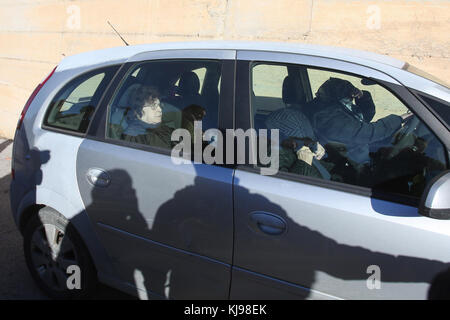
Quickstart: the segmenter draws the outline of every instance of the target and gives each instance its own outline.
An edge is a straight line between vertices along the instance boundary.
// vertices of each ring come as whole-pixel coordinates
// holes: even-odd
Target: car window
[[[258,64],[253,67],[253,92],[255,96],[259,97],[282,98],[282,82],[287,75],[287,66],[278,65]]]
[[[385,88],[380,85],[365,85],[361,84],[361,78],[346,74],[316,69],[307,69],[313,95],[314,96],[317,92],[320,86],[327,80],[332,77],[333,77],[348,81],[354,86],[362,90],[366,90],[370,93],[374,103],[378,107],[374,110],[377,111],[371,121],[375,121],[390,114],[395,114],[400,115],[408,111],[405,105],[394,95]]]
[[[435,112],[448,128],[450,128],[450,103],[436,98],[431,97],[425,94],[419,93],[418,92],[419,95],[431,109]]]
[[[191,71],[194,72],[196,74],[199,80],[199,92],[196,93],[200,93],[202,90],[205,77],[206,72],[206,68],[205,67],[201,67],[203,68],[199,68]],[[178,78],[175,84],[175,86],[178,86],[179,84],[180,78]]]
[[[219,94],[216,84],[212,86],[206,86],[201,90],[204,82],[206,73],[211,73],[218,82],[221,74],[221,62],[208,60],[177,60],[163,61],[159,60],[140,64],[131,68],[119,87],[108,108],[107,137],[113,139],[125,141],[132,144],[146,145],[170,150],[176,142],[171,142],[171,136],[174,130],[181,128],[188,130],[192,138],[194,134],[194,121],[200,121],[203,131],[212,128],[217,128],[218,121]],[[133,75],[138,67],[144,76],[139,79],[133,79]]]
[[[106,74],[103,73],[93,76],[90,78],[83,82],[71,92],[62,105],[60,111],[69,111],[72,107],[74,105],[81,102],[91,100],[94,94],[100,83],[103,79]]]
[[[284,106],[282,99],[282,84],[284,79],[287,75],[287,67],[282,65],[255,64],[252,71],[253,75],[252,90],[251,94],[255,112],[257,109],[259,114],[266,115],[271,112]],[[257,128],[260,128],[259,123],[260,117],[256,116],[255,121]]]
[[[81,133],[85,133],[102,94],[117,67],[111,67],[104,69],[98,70],[84,74],[72,80],[58,92],[53,99],[50,105],[44,120],[44,125],[52,127]]]
[[[141,70],[141,68],[137,68],[131,75],[131,77],[136,78],[139,74],[139,73]]]
[[[199,79],[200,83],[200,87],[199,91],[202,92],[202,90],[205,78],[206,70],[205,66],[194,70],[193,71],[197,76]]]
[[[343,73],[300,66],[274,65],[263,66],[259,63],[253,65],[251,72],[252,84],[251,100],[254,128],[278,130],[279,170],[293,174],[367,187],[386,192],[416,197],[420,197],[427,182],[446,168],[445,149],[436,137],[421,120],[412,114],[401,100],[383,86],[369,79]],[[273,95],[261,104],[264,91]],[[262,91],[263,81],[268,88]],[[271,131],[266,134],[271,139]],[[306,99],[312,95],[313,99]]]

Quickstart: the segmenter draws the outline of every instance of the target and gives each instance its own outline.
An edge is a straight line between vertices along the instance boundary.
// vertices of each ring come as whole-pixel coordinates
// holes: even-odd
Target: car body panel
[[[86,209],[103,244],[111,257],[118,276],[125,283],[137,285],[138,293],[165,298],[184,299],[191,297],[224,299],[228,297],[231,277],[233,217],[232,212],[232,183],[233,169],[196,163],[178,165],[173,162],[169,152],[155,148],[148,150],[106,138],[101,124],[79,147],[77,163],[77,175],[79,187]],[[136,62],[163,59],[210,59],[235,58],[235,51],[201,50],[193,51],[181,50],[179,51],[161,51],[143,54],[133,61],[129,60],[127,66]],[[105,187],[93,185],[85,175],[92,170],[109,175],[110,183]],[[109,95],[100,107],[106,111]],[[122,72],[115,83],[121,83]],[[108,92],[116,92],[114,84]],[[137,276],[133,269],[140,270]],[[222,80],[222,87],[228,80]],[[106,117],[105,113],[100,113],[101,117]],[[128,250],[132,247],[141,249]]]
[[[448,221],[438,221],[419,215],[415,207],[311,183],[263,176],[242,167],[237,169],[193,163],[183,166],[173,164],[168,154],[113,144],[101,137],[41,128],[47,107],[56,93],[72,78],[97,68],[154,59],[190,58],[275,61],[308,65],[339,70],[372,78],[392,86],[413,105],[413,111],[435,131],[449,150],[448,133],[435,117],[408,90],[412,88],[448,101],[450,96],[449,89],[404,70],[404,62],[388,57],[360,51],[329,47],[272,43],[212,41],[170,43],[121,47],[88,52],[62,59],[54,74],[35,97],[15,138],[13,157],[16,176],[11,185],[11,205],[15,222],[20,225],[24,210],[34,204],[50,206],[72,221],[84,240],[93,258],[101,281],[142,298],[210,298],[333,299],[426,298],[430,282],[435,274],[449,267],[450,226]],[[262,234],[249,225],[250,214],[254,212],[279,216],[286,224],[286,231],[278,236]],[[108,190],[88,182],[86,174],[91,169],[102,170],[111,175],[111,183],[118,186],[111,196]],[[382,287],[379,291],[368,288],[368,266],[380,264]],[[238,110],[230,110],[238,127],[241,122]]]
[[[163,286],[167,272],[172,271],[172,285],[171,298],[188,298],[189,287],[182,282],[185,277],[192,279],[198,289],[198,297],[223,299],[228,296],[230,266],[232,257],[232,196],[231,191],[233,170],[200,164],[186,165],[177,165],[172,163],[170,156],[148,152],[86,139],[80,147],[77,160],[78,185],[88,213],[101,242],[108,252],[119,275],[125,282],[133,283],[134,279],[133,268],[140,269],[148,291],[164,296]],[[89,168],[102,168],[110,177],[112,183],[106,188],[92,186],[85,177]]]
[[[428,285],[435,274],[449,267],[450,253],[446,248],[450,237],[450,221],[433,220],[419,215],[417,208],[364,196],[258,174],[237,169],[235,173],[234,203],[235,225],[234,266],[253,272],[253,281],[246,280],[246,286],[242,286],[235,277],[231,287],[247,287],[247,293],[258,292],[259,297],[273,298],[268,278],[284,290],[286,298],[308,298],[309,294],[295,289],[297,285],[319,293],[347,299],[426,299]],[[249,214],[253,212],[265,212],[277,215],[286,221],[286,231],[280,235],[268,235],[258,230],[252,229]],[[372,265],[378,265],[381,270],[381,280],[382,286],[380,290],[370,290],[366,284],[370,276],[366,269]],[[266,282],[267,293],[258,289],[260,280]],[[236,297],[248,297],[240,290]]]

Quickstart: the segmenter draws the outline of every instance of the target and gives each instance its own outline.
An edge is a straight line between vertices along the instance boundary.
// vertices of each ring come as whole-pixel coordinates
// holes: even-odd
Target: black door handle
[[[283,234],[286,230],[286,222],[280,217],[271,213],[268,213],[260,211],[250,213],[250,226],[253,230],[262,232],[266,234],[273,235],[279,235]]]

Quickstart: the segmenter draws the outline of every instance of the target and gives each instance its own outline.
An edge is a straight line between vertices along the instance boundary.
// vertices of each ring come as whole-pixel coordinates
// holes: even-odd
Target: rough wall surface
[[[206,40],[210,39],[283,41],[331,45],[366,50],[388,55],[407,61],[428,72],[448,81],[450,70],[449,62],[450,54],[450,0],[391,0],[379,1],[357,0],[167,0],[81,0],[77,1],[59,0],[0,0],[0,136],[12,137],[18,117],[26,100],[36,85],[63,57],[85,51],[123,45],[119,37],[114,33],[106,21],[112,22],[130,44],[170,41]]]

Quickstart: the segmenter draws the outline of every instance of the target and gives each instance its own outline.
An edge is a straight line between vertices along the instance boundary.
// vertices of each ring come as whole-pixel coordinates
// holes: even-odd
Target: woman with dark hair
[[[122,134],[122,140],[126,141],[169,149],[173,147],[173,143],[171,140],[171,135],[174,129],[164,124],[162,120],[164,109],[163,111],[164,106],[161,102],[159,93],[157,89],[151,86],[140,86],[131,93],[130,104],[131,102],[130,110],[127,116],[127,121],[128,125]]]

